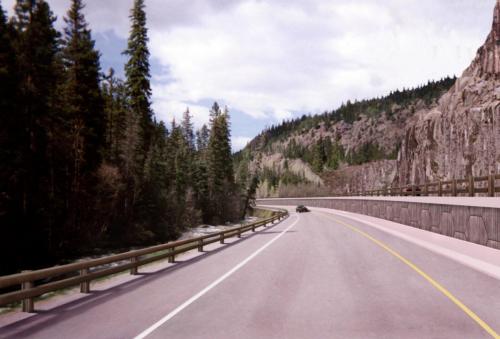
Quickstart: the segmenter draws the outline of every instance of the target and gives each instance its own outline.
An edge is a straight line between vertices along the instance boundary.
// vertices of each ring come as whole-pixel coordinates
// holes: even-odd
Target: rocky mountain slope
[[[339,109],[316,116],[305,116],[265,130],[237,155],[237,166],[247,166],[253,172],[259,174],[261,181],[258,191],[260,197],[273,196],[321,195],[336,193],[375,189],[396,185],[416,184],[439,179],[461,178],[470,175],[483,175],[500,172],[500,0],[497,0],[491,32],[472,63],[457,80],[448,78],[413,89],[394,92],[385,97],[342,105]]]
[[[480,176],[500,172],[500,1],[496,3],[492,30],[485,43],[478,51],[475,59],[453,86],[439,101],[438,106],[431,110],[420,112],[417,116],[417,122],[408,126],[398,159],[398,172],[396,180],[399,183],[418,183],[438,179],[461,178],[471,175]]]

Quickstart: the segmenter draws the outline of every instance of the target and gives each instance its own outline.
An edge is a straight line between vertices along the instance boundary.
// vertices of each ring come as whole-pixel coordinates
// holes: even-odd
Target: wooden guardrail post
[[[175,254],[174,256],[173,254],[169,256],[168,259],[168,263],[174,263],[175,261]],[[169,249],[169,252],[173,252],[175,251],[175,247],[173,247]]]
[[[34,298],[27,298],[22,300],[22,310],[23,312],[32,313],[34,312]],[[28,282],[24,282],[21,284],[21,288],[23,291],[28,290],[34,287],[34,282],[32,281],[26,281]],[[24,270],[26,271],[22,271],[22,273],[27,273],[31,271],[29,270]]]
[[[438,185],[438,196],[442,196],[442,182],[443,181],[439,180]]]
[[[241,238],[241,228],[239,228],[237,232],[237,238]]]
[[[427,196],[428,196],[428,185],[427,181],[424,185],[424,195]]]
[[[80,293],[84,293],[86,294],[90,293],[90,281],[87,280],[80,283]],[[89,271],[89,269],[88,268],[84,268],[80,270],[80,276],[84,276],[88,275]]]
[[[135,266],[130,269],[130,274],[133,275],[137,275],[138,273],[138,268],[139,267]],[[131,263],[135,263],[139,260],[138,259],[137,257],[133,257],[131,258],[130,259]]]
[[[416,196],[416,186],[414,183],[411,188],[412,192],[412,196]]]
[[[495,176],[493,175],[489,175],[488,182],[488,196],[490,197],[494,197],[495,195]]]
[[[0,289],[16,286],[22,288],[17,291],[0,294],[0,306],[16,302],[21,302],[23,312],[34,312],[35,298],[46,292],[51,292],[68,287],[80,285],[80,293],[90,293],[90,282],[101,277],[105,277],[120,272],[128,271],[132,274],[136,274],[139,268],[139,264],[145,264],[167,258],[169,263],[175,262],[175,255],[179,254],[198,247],[198,251],[202,251],[206,238],[209,243],[215,242],[220,234],[221,239],[239,236],[251,228],[253,232],[264,223],[268,223],[287,218],[289,214],[280,210],[270,218],[219,234],[215,234],[163,244],[100,258],[34,271],[25,271],[11,276],[1,277],[0,282]],[[117,265],[94,271],[90,268],[105,265],[117,262]],[[54,282],[45,283],[41,280],[63,277]],[[40,280],[40,285],[35,283]],[[71,277],[66,275],[71,273]]]
[[[458,180],[454,179],[452,181],[452,194],[453,196],[457,196],[458,195],[457,192],[457,181]]]
[[[470,197],[474,197],[475,193],[475,184],[473,176],[469,176],[469,194]]]
[[[224,244],[224,233],[221,233],[220,236],[220,244]]]

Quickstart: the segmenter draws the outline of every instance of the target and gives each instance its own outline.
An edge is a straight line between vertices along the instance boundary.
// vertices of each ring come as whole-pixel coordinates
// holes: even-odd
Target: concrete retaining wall
[[[306,206],[328,208],[362,214],[392,221],[479,244],[500,250],[500,204],[498,208],[473,206],[402,201],[391,201],[362,199],[322,198],[318,199],[312,198],[298,199],[258,199],[258,205],[271,205],[294,206],[302,204]]]

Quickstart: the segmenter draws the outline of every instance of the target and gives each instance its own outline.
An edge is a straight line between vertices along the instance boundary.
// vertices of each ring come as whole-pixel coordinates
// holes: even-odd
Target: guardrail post
[[[198,252],[203,252],[203,239],[202,239],[198,241]]]
[[[428,185],[427,181],[424,185],[424,195],[427,196],[428,196]]]
[[[494,175],[489,175],[488,184],[488,196],[490,197],[494,197],[495,195],[495,179]]]
[[[172,255],[168,257],[168,263],[174,263],[175,261],[175,255]],[[175,247],[171,247],[173,248],[170,248],[169,252],[173,252],[175,251]]]
[[[32,313],[34,312],[34,298],[28,298],[22,300],[22,310],[23,312]],[[24,290],[28,290],[34,287],[34,282],[30,281],[26,282],[21,283],[21,289]],[[26,271],[22,271],[22,273],[26,273],[31,271],[29,270],[24,270]]]
[[[84,281],[80,283],[80,293],[84,293],[86,294],[90,293],[90,281]],[[89,271],[89,269],[88,268],[84,268],[80,270],[80,276],[84,277],[84,276],[88,275]]]
[[[220,236],[220,244],[224,244],[224,233],[221,233]]]
[[[133,275],[137,275],[138,273],[138,268],[139,267],[135,266],[130,269],[130,274]],[[135,263],[139,260],[138,259],[137,257],[133,257],[130,259],[131,263]]]
[[[475,189],[474,178],[471,176],[469,176],[469,196],[473,197],[475,194]]]
[[[453,196],[457,196],[458,195],[457,192],[457,183],[456,179],[453,179],[452,182],[452,192]]]
[[[439,180],[438,185],[438,196],[442,196],[442,184],[441,180]]]
[[[252,232],[255,232],[255,224],[253,224],[252,227]]]
[[[237,236],[237,238],[241,238],[241,229],[238,229]]]
[[[412,196],[416,196],[416,185],[413,184],[412,187]]]

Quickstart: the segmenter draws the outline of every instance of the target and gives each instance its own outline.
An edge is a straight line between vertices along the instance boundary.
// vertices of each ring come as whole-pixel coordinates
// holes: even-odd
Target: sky
[[[348,100],[354,101],[388,94],[392,90],[412,87],[450,75],[459,75],[471,62],[490,30],[495,0],[174,0],[146,0],[152,72],[153,106],[157,119],[169,122],[175,117],[178,121],[188,106],[193,115],[196,128],[208,122],[209,110],[214,101],[230,109],[233,151],[239,150],[264,128],[290,118],[333,110]],[[121,53],[125,48],[129,29],[129,13],[134,0],[87,0],[84,12],[100,51],[103,71],[113,67],[122,77],[125,58]],[[58,19],[57,26],[63,28],[63,18],[70,4],[70,0],[47,0]],[[3,7],[11,12],[15,0],[0,0]]]

